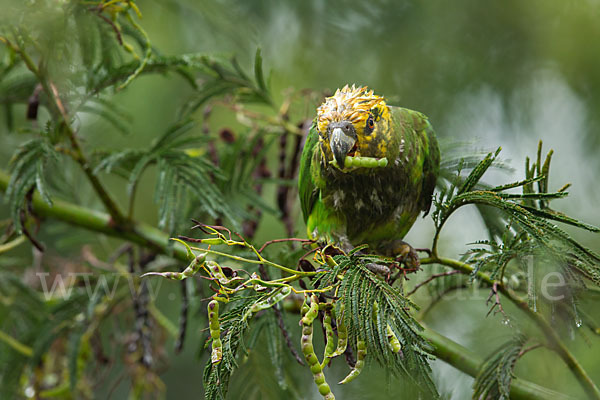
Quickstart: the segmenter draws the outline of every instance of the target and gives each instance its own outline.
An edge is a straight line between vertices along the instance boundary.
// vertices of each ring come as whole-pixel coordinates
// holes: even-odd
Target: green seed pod
[[[213,320],[212,319],[209,323],[209,327],[211,331],[219,333],[219,330],[220,328],[218,320],[217,321]],[[210,319],[212,313],[210,313],[209,316]]]
[[[323,361],[321,365],[323,369],[329,362],[333,355],[336,350],[334,340],[334,333],[332,325],[332,314],[331,310],[326,310],[324,316],[323,320],[323,324],[325,331],[326,345],[324,351],[324,356]]]
[[[207,252],[199,254],[196,258],[196,261],[198,265],[203,265],[206,260]]]
[[[190,277],[191,277],[197,273],[201,267],[204,262],[207,253],[203,253],[202,256],[197,257],[194,261],[192,261],[188,267],[182,272],[183,276],[182,280],[183,279]]]
[[[319,366],[319,370],[322,370],[318,361],[318,359],[316,355],[314,352],[310,353],[305,357],[309,365],[314,366],[314,365]]]
[[[222,343],[220,339],[213,340],[213,342],[211,356],[211,363],[213,364],[217,364],[221,362],[222,358]]]
[[[206,261],[206,266],[210,272],[213,277],[217,279],[220,283],[225,284],[228,280],[228,279],[223,272],[222,269],[218,263],[214,261]]]
[[[367,157],[369,158],[365,158],[364,162],[364,166],[368,168],[374,168],[378,166],[378,160],[375,158]]]
[[[227,243],[222,239],[220,238],[206,238],[208,239],[203,239],[202,238],[201,243],[211,245],[219,245]]]
[[[314,375],[322,371],[321,365],[318,363],[316,363],[310,366],[311,372]]]
[[[291,288],[288,286],[283,286],[285,287],[275,289],[271,294],[251,306],[250,310],[252,313],[256,313],[261,310],[267,309],[272,307],[280,301],[286,298],[291,292]]]
[[[319,385],[319,390],[320,394],[324,396],[329,393],[330,393],[330,389],[328,384],[327,383],[323,383]]]
[[[301,308],[306,311],[301,319],[302,327],[301,348],[306,361],[310,368],[313,378],[319,389],[320,394],[327,400],[335,400],[335,397],[331,391],[329,385],[326,383],[322,368],[314,351],[314,347],[312,343],[313,333],[313,322],[318,313],[318,299],[316,295],[311,295],[311,306]]]
[[[271,307],[283,300],[289,295],[290,295],[292,291],[290,286],[285,286],[280,289],[276,289],[272,297],[267,300],[269,307]]]
[[[320,386],[319,387],[319,392],[323,395],[325,400],[335,400],[335,397],[331,391],[328,384],[326,383]]]
[[[149,272],[142,275],[142,277],[146,276],[155,275],[174,280],[182,280],[190,277],[196,274],[204,263],[206,258],[206,253],[203,253],[193,258],[189,265],[181,272],[165,272],[161,273],[157,272]]]
[[[331,357],[336,357],[342,355],[346,351],[348,340],[348,333],[347,328],[344,322],[344,306],[343,302],[340,306],[340,313],[339,318],[336,316],[338,339],[337,343],[337,347],[335,351]]]
[[[366,343],[362,340],[359,339],[357,342],[357,360],[354,368],[350,372],[343,380],[338,383],[343,384],[348,383],[355,379],[362,371],[367,352],[366,347]]]
[[[210,334],[212,339],[212,343],[211,362],[214,364],[218,364],[222,359],[222,342],[220,338],[219,311],[219,303],[215,300],[213,300],[208,303],[207,310],[208,308],[209,328]]]
[[[315,383],[319,386],[325,383],[325,378],[323,373],[321,372],[318,373],[314,375],[314,379]]]
[[[308,355],[314,352],[314,348],[312,344],[306,344],[302,349],[304,354],[307,355]]]
[[[301,308],[301,315],[305,315],[308,311],[309,310],[309,306],[305,303],[304,303]]]
[[[313,294],[311,297],[311,304],[308,310],[302,319],[301,323],[304,325],[311,325],[315,318],[317,317],[318,313],[318,300],[317,296]]]
[[[391,348],[394,353],[400,353],[402,348],[400,342],[389,324],[387,326],[387,337]]]

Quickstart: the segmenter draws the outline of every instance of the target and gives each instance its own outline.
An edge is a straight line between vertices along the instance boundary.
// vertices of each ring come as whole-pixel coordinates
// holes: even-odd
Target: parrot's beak
[[[340,169],[344,168],[345,159],[348,153],[353,147],[356,142],[356,139],[346,134],[341,127],[334,127],[330,137],[330,147],[333,153],[335,159]]]

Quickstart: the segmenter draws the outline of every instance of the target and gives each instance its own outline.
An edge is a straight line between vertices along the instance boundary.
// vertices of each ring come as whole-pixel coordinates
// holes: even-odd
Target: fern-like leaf
[[[516,362],[522,355],[523,347],[526,341],[524,335],[518,335],[501,346],[484,362],[478,375],[475,380],[473,387],[474,388],[473,399],[478,400],[492,399],[505,400],[510,398],[510,390],[513,377],[513,372]]]
[[[334,257],[338,266],[324,273],[323,283],[332,282],[340,273],[344,274],[339,291],[338,312],[342,302],[344,306],[344,321],[348,329],[351,344],[359,340],[366,342],[368,357],[372,357],[389,371],[413,382],[425,394],[430,398],[438,396],[436,388],[431,378],[431,370],[429,364],[431,347],[418,333],[423,329],[410,313],[411,310],[417,310],[417,306],[404,296],[399,288],[391,286],[378,276],[369,270],[365,265],[373,260],[372,256],[342,255]],[[391,352],[387,331],[388,325],[400,341],[402,348],[402,354]]]
[[[43,199],[49,204],[53,204],[46,186],[45,169],[48,163],[58,159],[58,154],[50,143],[43,137],[37,139],[33,139],[22,144],[16,152],[10,162],[11,178],[6,193],[6,200],[9,206],[10,213],[17,231],[21,231],[21,212],[24,208],[27,194],[34,188],[38,190]]]

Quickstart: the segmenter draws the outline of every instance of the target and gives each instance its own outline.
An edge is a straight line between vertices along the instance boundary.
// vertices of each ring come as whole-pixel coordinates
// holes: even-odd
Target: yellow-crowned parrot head
[[[321,152],[328,165],[333,165],[343,171],[347,171],[350,167],[383,166],[383,160],[387,166],[388,149],[391,139],[391,116],[390,111],[383,97],[375,95],[365,87],[346,86],[337,90],[333,96],[326,98],[322,105],[317,109],[317,126]]]

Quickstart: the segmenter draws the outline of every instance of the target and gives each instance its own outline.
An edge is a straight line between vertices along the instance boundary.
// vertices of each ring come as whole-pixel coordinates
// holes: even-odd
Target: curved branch
[[[169,236],[160,230],[150,225],[134,221],[129,221],[125,224],[119,224],[110,215],[83,207],[64,201],[54,200],[52,205],[48,205],[36,191],[32,197],[33,209],[37,216],[54,218],[73,225],[95,232],[102,233],[144,246],[159,253],[169,255],[182,261],[188,261],[187,252],[184,246],[169,240]],[[5,192],[11,177],[0,169],[0,192]]]

